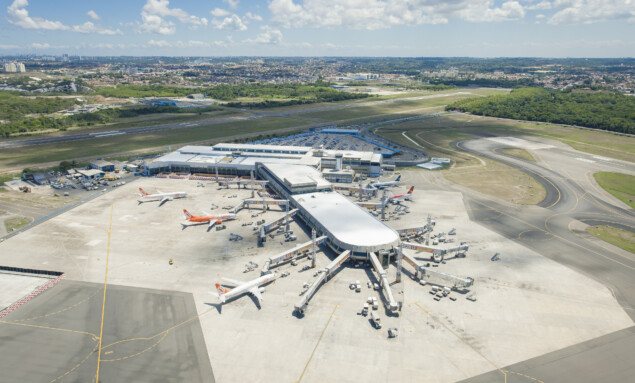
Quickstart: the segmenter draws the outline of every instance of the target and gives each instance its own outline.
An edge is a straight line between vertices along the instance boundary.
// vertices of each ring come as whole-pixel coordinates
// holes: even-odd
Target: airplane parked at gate
[[[214,215],[204,216],[194,216],[185,209],[183,211],[185,215],[187,223],[183,223],[184,226],[196,225],[201,224],[208,223],[210,228],[216,224],[220,224],[224,221],[236,219],[238,215],[231,213]]]
[[[160,206],[167,201],[170,201],[176,198],[183,198],[187,196],[187,192],[179,192],[163,193],[159,191],[158,193],[152,194],[146,192],[139,186],[140,197],[143,199],[138,201],[140,203],[150,201],[160,200],[159,206]]]
[[[414,187],[415,186],[412,186],[407,193],[389,196],[387,197],[387,201],[394,203],[398,203],[402,201],[409,200],[409,198],[413,195]]]
[[[380,182],[369,184],[368,183],[367,187],[379,189],[387,188],[388,187],[393,186],[399,183],[401,178],[400,174],[394,181]]]
[[[228,289],[222,286],[218,283],[215,284],[217,292],[210,292],[210,294],[217,296],[221,303],[225,303],[229,299],[248,293],[257,298],[260,305],[262,305],[262,301],[263,299],[261,293],[264,293],[264,287],[260,287],[275,280],[278,276],[276,272],[265,275],[250,281],[245,282],[221,277],[224,281],[237,286],[232,289]]]

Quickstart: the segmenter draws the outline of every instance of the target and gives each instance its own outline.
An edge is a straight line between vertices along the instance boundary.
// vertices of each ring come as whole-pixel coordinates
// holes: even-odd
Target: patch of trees
[[[129,118],[146,115],[160,113],[200,113],[221,110],[217,107],[193,108],[181,108],[166,106],[136,106],[132,107],[111,109],[105,109],[90,113],[83,113],[57,118],[45,116],[18,121],[0,125],[0,136],[8,137],[16,133],[26,133],[47,130],[56,130],[63,131],[70,127],[79,126],[91,126],[109,123],[121,118]]]
[[[23,97],[14,92],[0,91],[0,120],[4,120],[13,121],[18,120],[29,114],[47,114],[67,109],[76,104],[81,104],[74,99],[61,98],[39,97],[33,98]]]
[[[306,99],[331,100],[349,99],[346,95],[338,96],[341,92],[329,87],[330,84],[318,80],[314,83],[304,84],[261,84],[255,83],[236,85],[230,85],[224,84],[212,87],[192,88],[173,87],[162,85],[120,85],[116,88],[108,87],[97,88],[97,93],[106,97],[116,97],[125,98],[134,97],[138,98],[145,97],[183,97],[193,93],[205,93],[207,97],[225,101],[230,101],[242,98],[258,98],[267,100],[284,99]]]
[[[479,115],[533,121],[538,121],[572,125],[624,133],[635,134],[635,97],[625,96],[617,93],[572,91],[566,92],[536,88],[522,88],[514,90],[509,95],[499,95],[482,98],[461,100],[447,106],[445,110],[456,110]]]

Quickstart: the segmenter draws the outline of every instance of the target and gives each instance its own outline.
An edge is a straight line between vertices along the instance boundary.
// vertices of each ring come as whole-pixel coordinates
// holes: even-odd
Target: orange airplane
[[[183,225],[185,226],[202,224],[204,223],[208,223],[210,228],[211,227],[216,224],[221,224],[223,221],[236,219],[237,215],[232,213],[204,216],[194,216],[185,209],[183,211],[185,215],[186,221]]]

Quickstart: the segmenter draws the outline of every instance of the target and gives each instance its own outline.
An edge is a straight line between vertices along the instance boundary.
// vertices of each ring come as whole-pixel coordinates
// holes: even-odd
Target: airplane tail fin
[[[413,194],[414,188],[414,186],[412,186],[409,190],[407,194]]]
[[[230,289],[228,289],[222,286],[218,283],[215,284],[219,297],[220,297],[230,291]]]
[[[399,175],[395,180],[396,182],[400,181],[401,177],[401,175]]]
[[[146,192],[140,187],[139,186],[139,191],[141,196],[146,196],[150,194]]]
[[[185,208],[183,211],[185,215],[186,219],[191,219],[192,217],[192,216]]]

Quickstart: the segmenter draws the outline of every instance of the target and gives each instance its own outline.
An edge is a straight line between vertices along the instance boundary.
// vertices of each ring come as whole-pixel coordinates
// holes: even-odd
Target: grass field
[[[425,96],[430,98],[411,100],[407,100],[383,103],[377,105],[353,107],[344,109],[323,111],[310,113],[303,113],[302,116],[325,121],[334,121],[386,114],[394,114],[411,112],[417,114],[421,113],[421,109],[436,107],[440,110],[446,105],[456,100],[467,98],[476,96],[473,94],[459,94],[453,95],[460,92],[455,91],[451,93],[447,92],[430,94]],[[432,113],[435,111],[427,111],[427,113]]]
[[[4,224],[8,233],[12,231],[20,228],[28,224],[32,221],[32,219],[24,217],[13,217],[4,220]]]
[[[594,174],[594,178],[599,185],[615,197],[627,204],[632,208],[635,208],[635,176],[619,173],[599,172]]]
[[[73,141],[58,143],[37,145],[26,150],[23,148],[5,149],[0,152],[0,168],[7,167],[12,168],[41,163],[59,162],[63,160],[68,160],[133,151],[141,149],[150,148],[216,139],[245,134],[258,134],[303,125],[307,122],[292,119],[282,118],[263,118],[259,119],[181,128],[153,132],[112,136],[87,140]]]
[[[431,157],[449,157],[452,161],[452,166],[448,169],[442,171],[444,177],[450,181],[483,193],[494,196],[513,203],[524,204],[536,204],[542,201],[546,194],[544,187],[534,179],[521,171],[495,161],[479,158],[470,154],[455,150],[449,144],[454,141],[470,138],[470,136],[454,127],[442,127],[428,121],[416,120],[388,127],[381,127],[377,129],[377,133],[401,144],[417,148],[415,144],[406,138],[404,134],[422,146],[424,151]],[[447,125],[443,123],[439,125]]]
[[[0,185],[4,183],[5,182],[10,181],[17,177],[19,178],[20,174],[18,173],[3,173],[5,174],[0,174]]]
[[[535,161],[534,157],[527,151],[523,149],[503,149],[503,153],[516,157],[524,159],[531,161]]]
[[[621,248],[632,253],[635,253],[635,233],[617,228],[606,226],[588,226],[587,232],[613,245]]]

